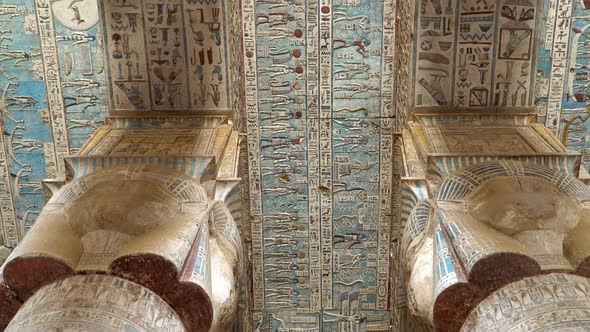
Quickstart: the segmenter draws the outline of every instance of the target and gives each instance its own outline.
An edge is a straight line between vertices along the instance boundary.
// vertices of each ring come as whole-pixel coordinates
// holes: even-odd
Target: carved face
[[[152,182],[139,180],[112,180],[100,183],[92,187],[78,199],[69,203],[65,210],[67,219],[74,229],[80,234],[99,229],[114,230],[131,235],[140,234],[151,228],[170,220],[171,216],[176,215],[178,203],[173,197],[160,187]]]
[[[550,182],[538,178],[522,177],[498,177],[483,185],[466,200],[471,215],[495,229],[510,236],[526,231],[545,230],[563,234],[571,230],[580,221],[581,207],[578,201],[557,190]]]

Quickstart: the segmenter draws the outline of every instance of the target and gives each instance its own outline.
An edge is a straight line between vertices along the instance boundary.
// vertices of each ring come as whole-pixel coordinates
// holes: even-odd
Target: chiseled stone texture
[[[532,277],[508,285],[497,291],[480,303],[467,319],[462,328],[464,332],[491,331],[515,332],[526,331],[586,331],[590,325],[590,280],[580,276],[558,273]]]
[[[166,302],[150,290],[132,282],[112,276],[97,275],[71,277],[45,286],[35,293],[23,306],[7,328],[5,332],[40,331],[132,332],[163,331],[178,332],[185,331],[180,319]]]

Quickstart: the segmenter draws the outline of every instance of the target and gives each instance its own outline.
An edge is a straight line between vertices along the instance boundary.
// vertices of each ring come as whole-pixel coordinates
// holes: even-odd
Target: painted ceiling
[[[64,176],[63,156],[77,152],[91,133],[101,125],[108,111],[150,111],[235,112],[243,115],[247,129],[248,173],[244,173],[250,200],[251,224],[244,235],[252,250],[253,306],[253,328],[262,331],[288,330],[306,331],[348,331],[350,326],[366,331],[388,330],[390,324],[389,245],[400,233],[390,221],[397,212],[392,208],[394,168],[392,148],[399,118],[404,118],[405,105],[435,107],[534,107],[544,123],[562,137],[568,148],[580,152],[586,169],[590,168],[588,86],[590,39],[590,11],[586,0],[420,0],[410,10],[408,2],[389,0],[244,0],[240,3],[217,0],[111,0],[99,11],[96,0],[4,0],[0,5],[0,140],[0,208],[4,246],[13,248],[33,222],[44,204],[42,180]],[[395,21],[395,17],[416,17],[411,23]],[[412,28],[415,37],[412,44],[405,43]],[[395,66],[408,62],[408,68]]]
[[[5,0],[0,5],[0,109],[2,113],[2,129],[0,151],[0,180],[3,184],[0,188],[1,212],[5,246],[13,247],[35,220],[44,203],[42,181],[47,178],[58,178],[64,169],[63,156],[76,152],[84,143],[92,132],[100,126],[107,111],[106,105],[107,101],[101,36],[98,25],[98,11],[83,10],[78,14],[70,9],[71,13],[53,14],[55,8],[67,7],[66,1],[54,2],[27,0]]]

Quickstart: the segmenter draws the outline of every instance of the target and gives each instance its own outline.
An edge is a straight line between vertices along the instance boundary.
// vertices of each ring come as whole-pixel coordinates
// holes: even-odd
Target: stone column
[[[232,130],[224,116],[185,116],[170,117],[123,117],[109,118],[106,126],[100,128],[77,155],[66,158],[70,171],[68,183],[53,195],[30,231],[8,258],[1,269],[0,298],[2,324],[7,324],[23,302],[23,306],[12,320],[8,331],[43,331],[57,329],[124,331],[230,331],[236,319],[241,241],[237,227],[226,203],[235,204],[240,181],[236,176],[239,151],[238,133]]]
[[[590,324],[590,279],[576,275],[561,273],[552,273],[552,274],[530,277],[507,285],[485,299],[475,308],[467,318],[461,330],[466,331],[505,331],[509,332],[526,331],[563,331],[586,330]]]
[[[590,283],[589,275],[590,249],[587,239],[590,234],[590,189],[576,178],[579,163],[578,156],[568,152],[549,131],[535,122],[534,117],[514,114],[424,114],[416,116],[404,138],[417,144],[406,144],[406,161],[410,167],[404,184],[405,202],[414,201],[414,208],[406,212],[401,248],[409,306],[416,320],[438,331],[555,331],[587,327],[590,319],[589,305]]]
[[[0,327],[4,327],[11,321],[8,331],[60,330],[165,331],[230,331],[235,324],[242,246],[234,215],[239,212],[240,181],[238,177],[239,135],[232,123],[241,106],[240,62],[230,50],[240,49],[239,33],[229,36],[226,31],[240,31],[236,4],[227,4],[223,1],[137,0],[105,0],[98,3],[103,45],[110,115],[76,155],[67,157],[67,183],[53,194],[30,231],[0,268]],[[67,8],[78,14],[78,25],[84,22],[88,13],[96,11],[96,1],[76,2]],[[0,249],[0,262],[5,254]]]
[[[130,331],[185,331],[182,321],[172,308],[160,297],[148,289],[132,282],[114,276],[98,275],[75,276],[52,283],[39,289],[25,304],[19,311],[5,331],[9,332],[28,331],[84,331],[107,332]]]

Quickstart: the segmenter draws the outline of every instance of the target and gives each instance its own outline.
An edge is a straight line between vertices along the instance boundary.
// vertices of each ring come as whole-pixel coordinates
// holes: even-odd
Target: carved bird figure
[[[81,18],[80,12],[78,7],[71,7],[71,8],[74,12],[74,18],[72,18],[72,21],[77,21],[78,26],[79,25],[85,22],[85,20]]]

